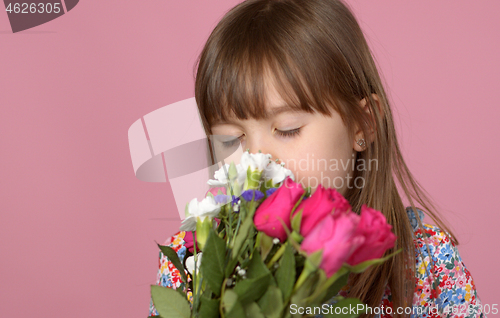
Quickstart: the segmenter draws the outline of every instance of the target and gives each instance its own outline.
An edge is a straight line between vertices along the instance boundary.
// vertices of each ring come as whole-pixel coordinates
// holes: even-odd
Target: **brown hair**
[[[217,120],[225,120],[230,113],[241,119],[254,118],[258,119],[264,117],[266,82],[270,75],[276,88],[290,107],[310,112],[316,111],[329,115],[332,109],[338,112],[354,138],[354,130],[357,124],[363,131],[365,137],[371,129],[376,129],[375,140],[367,146],[366,150],[357,154],[357,163],[377,159],[378,169],[354,169],[353,179],[359,176],[363,178],[367,187],[351,187],[345,195],[353,207],[353,211],[359,212],[363,203],[383,212],[397,237],[396,245],[387,254],[403,248],[403,252],[379,266],[372,267],[363,273],[350,276],[350,297],[357,297],[372,307],[379,307],[386,285],[390,286],[394,308],[411,306],[415,287],[415,251],[414,234],[402,199],[398,191],[396,180],[409,201],[423,232],[423,226],[416,210],[414,199],[440,228],[450,233],[453,243],[458,244],[457,239],[441,219],[429,197],[412,175],[403,159],[398,143],[390,105],[370,50],[356,19],[346,4],[339,0],[247,0],[229,10],[212,32],[198,59],[195,86],[195,96],[206,134],[211,135],[211,125]],[[367,98],[370,114],[365,113],[358,104],[362,98]],[[380,110],[373,98],[372,94],[377,94],[380,104]],[[403,317],[394,311],[392,315]],[[427,239],[424,233],[428,251]]]

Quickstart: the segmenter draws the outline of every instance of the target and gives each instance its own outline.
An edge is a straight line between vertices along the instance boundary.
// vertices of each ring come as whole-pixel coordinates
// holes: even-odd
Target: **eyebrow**
[[[287,105],[281,105],[277,106],[273,106],[271,111],[266,112],[266,117],[279,115],[279,114],[287,112],[295,112],[297,113],[303,111],[300,109],[295,109]],[[226,121],[217,121],[212,124],[212,126],[219,125],[227,123],[234,123],[234,121],[230,119]]]

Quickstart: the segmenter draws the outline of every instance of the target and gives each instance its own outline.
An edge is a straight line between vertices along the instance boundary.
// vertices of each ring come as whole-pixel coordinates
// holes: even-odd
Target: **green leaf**
[[[332,298],[337,295],[341,288],[344,287],[347,283],[349,277],[349,273],[347,272],[338,278],[327,290],[327,291],[322,300],[322,304],[326,302]]]
[[[250,278],[257,278],[270,274],[269,270],[262,260],[259,253],[258,253],[254,251],[253,255],[248,266],[247,273],[247,277]]]
[[[273,238],[269,236],[268,236],[263,232],[258,232],[257,242],[258,241],[260,245],[261,254],[261,258],[265,260],[267,256],[273,247]]]
[[[242,318],[246,317],[245,314],[243,307],[241,304],[242,303],[237,302],[234,306],[231,311],[226,314],[225,317],[230,318]]]
[[[341,300],[335,304],[331,305],[333,307],[329,307],[329,313],[323,316],[325,318],[355,318],[364,313],[366,313],[366,305],[358,299],[354,298],[346,298]],[[345,310],[343,314],[341,308],[348,308]],[[352,313],[352,310],[348,310],[351,308],[355,308],[353,311],[356,313]],[[336,308],[339,308],[336,312]]]
[[[295,291],[293,293],[291,297],[290,303],[295,304],[299,307],[307,305],[306,304],[305,299],[312,294],[315,290],[316,283],[318,282],[319,276],[320,275],[313,275],[309,277],[308,277],[300,287]]]
[[[341,267],[340,269],[331,276],[327,277],[325,272],[321,269],[317,272],[319,275],[319,283],[312,295],[308,298],[306,300],[307,303],[311,303],[318,302],[326,297],[329,288],[333,285],[349,271],[345,267]],[[345,283],[340,286],[341,289],[345,284]]]
[[[237,178],[238,174],[236,166],[234,163],[235,162],[231,162],[229,166],[228,173],[228,179],[232,181]]]
[[[202,317],[218,317],[220,316],[219,309],[219,305],[220,301],[216,299],[212,299],[202,296],[201,299],[201,303],[199,311],[199,316]]]
[[[238,259],[230,259],[225,269],[225,276],[226,278],[230,277],[234,270],[238,262]]]
[[[251,302],[251,303],[244,307],[245,311],[246,317],[257,318],[265,318],[265,317],[262,313],[260,307],[255,302]]]
[[[254,301],[262,297],[265,293],[270,283],[271,279],[270,273],[269,275],[262,276],[258,278],[248,278],[240,281],[235,284],[234,290],[237,294],[239,299],[242,303],[247,303],[250,301]]]
[[[280,318],[283,307],[283,303],[281,290],[277,287],[271,285],[263,296],[259,301],[259,305],[261,308],[263,314],[268,318]]]
[[[224,278],[224,273],[226,248],[225,241],[218,236],[212,228],[210,231],[203,253],[207,257],[202,257],[200,268],[200,271],[203,277],[207,282],[211,290],[218,296],[220,296],[221,285]]]
[[[301,224],[302,214],[303,210],[301,209],[300,211],[295,214],[292,218],[291,224],[292,230],[298,233],[300,233],[300,228]]]
[[[402,251],[402,248],[393,253],[388,255],[385,257],[378,259],[374,259],[363,262],[358,264],[354,266],[350,266],[346,264],[343,265],[350,271],[356,273],[360,273],[366,270],[369,266],[373,265],[377,265],[382,263],[386,261],[395,255]]]
[[[223,306],[226,312],[230,311],[233,307],[236,302],[237,302],[238,296],[234,290],[230,289],[226,289],[223,296],[222,300],[223,302]]]
[[[151,285],[151,292],[153,303],[156,309],[160,315],[164,318],[189,318],[191,315],[190,304],[189,306],[188,300],[176,291],[170,288],[155,285]]]
[[[240,250],[244,242],[248,239],[248,235],[250,230],[253,225],[253,217],[250,213],[245,219],[241,225],[234,241],[234,243],[232,251],[232,259],[236,259],[239,255]]]
[[[187,277],[183,266],[177,254],[173,249],[168,246],[164,246],[157,243],[157,244],[161,251],[172,263],[178,270],[180,273],[183,282],[187,284]],[[190,235],[192,234],[188,232],[187,231],[185,235]]]
[[[258,252],[255,249],[253,255],[248,264],[246,271],[247,278],[237,282],[234,290],[243,304],[259,299],[266,291],[270,284],[276,285],[272,276],[271,273],[263,262]]]
[[[306,263],[309,262],[313,267],[314,268],[318,268],[321,263],[323,250],[319,250],[317,251],[312,253],[307,257],[306,262]]]
[[[292,292],[294,286],[296,274],[295,263],[295,259],[292,246],[289,244],[285,244],[287,245],[284,253],[280,261],[280,265],[276,272],[275,276],[278,286],[283,294],[284,302],[287,303],[290,296]]]
[[[238,300],[238,295],[232,290],[231,289],[227,289],[224,293],[223,300],[223,306],[226,312],[225,317],[230,318],[238,318],[245,317],[245,313],[244,312],[243,307],[241,304]]]

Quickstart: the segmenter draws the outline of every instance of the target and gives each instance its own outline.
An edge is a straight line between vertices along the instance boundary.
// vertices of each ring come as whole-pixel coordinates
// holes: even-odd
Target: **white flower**
[[[212,179],[207,182],[210,186],[223,186],[227,184],[229,180],[228,181],[228,177],[227,173],[229,168],[229,164],[226,164],[214,173],[214,178],[215,180]]]
[[[182,231],[194,231],[196,228],[196,222],[198,217],[203,221],[206,216],[212,218],[218,216],[222,205],[216,203],[212,196],[207,196],[200,202],[195,198],[189,202],[188,206],[188,210],[186,214],[186,219],[183,220],[180,229]]]
[[[209,180],[207,183],[211,186],[216,186],[218,187],[227,185],[229,183],[228,174],[230,164],[226,164],[214,173],[214,179]],[[238,182],[243,183],[246,177],[246,171],[247,170],[243,169],[242,165],[238,164],[239,165],[236,165],[238,176],[237,178]]]
[[[186,260],[185,264],[187,269],[189,273],[193,274],[195,269],[195,265],[194,256],[189,256]],[[199,271],[200,263],[201,265],[202,252],[198,252],[200,253],[197,253],[196,269],[196,273],[200,272]]]
[[[272,179],[272,181],[273,185],[281,182],[284,181],[287,176],[291,176],[290,177],[294,182],[295,180],[294,176],[292,172],[292,171],[286,168],[281,164],[277,164],[277,163],[273,161],[264,169],[263,173],[264,179],[267,180]]]
[[[248,152],[244,152],[241,158],[241,165],[244,169],[245,173],[247,171],[248,167],[250,167],[252,171],[257,170],[262,171],[268,165],[270,160],[272,156],[269,154],[260,153],[252,154]]]

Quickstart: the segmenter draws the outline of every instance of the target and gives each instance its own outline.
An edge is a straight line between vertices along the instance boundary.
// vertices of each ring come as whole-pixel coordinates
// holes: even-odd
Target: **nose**
[[[264,138],[262,137],[248,137],[242,146],[244,151],[248,149],[250,153],[256,153],[260,152],[266,154],[271,154],[273,160],[277,158],[276,156],[276,152],[271,143]]]

